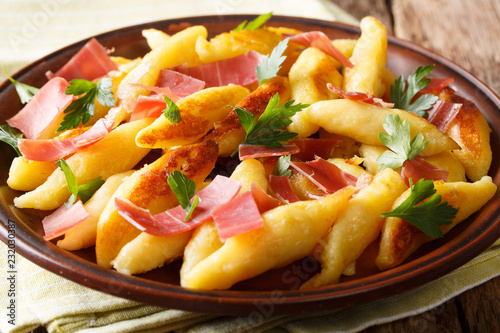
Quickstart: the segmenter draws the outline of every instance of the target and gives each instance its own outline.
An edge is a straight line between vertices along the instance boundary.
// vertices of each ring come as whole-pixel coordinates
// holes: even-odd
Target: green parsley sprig
[[[233,31],[251,30],[255,30],[261,27],[264,23],[268,21],[272,15],[272,12],[268,12],[270,13],[260,15],[260,16],[249,22],[246,20],[239,24]]]
[[[36,94],[39,90],[40,89],[17,81],[11,77],[8,77],[9,81],[14,84],[14,86],[22,104],[27,104]]]
[[[379,139],[384,145],[390,149],[386,151],[378,157],[377,164],[381,165],[381,169],[389,168],[396,169],[402,166],[405,161],[413,159],[419,155],[429,142],[424,140],[424,136],[420,133],[415,136],[412,141],[411,136],[410,125],[406,118],[401,124],[401,119],[399,115],[387,114],[385,120],[383,127],[387,133],[379,132]]]
[[[94,115],[96,97],[100,104],[110,107],[115,107],[115,101],[113,97],[113,93],[110,89],[112,86],[112,82],[111,78],[102,78],[95,83],[84,79],[77,79],[71,80],[69,85],[64,94],[70,95],[79,96],[76,100],[72,101],[68,107],[64,110],[65,115],[58,129],[60,131],[78,127],[80,123],[84,126]]]
[[[391,98],[391,102],[394,103],[394,108],[396,108],[412,112],[423,117],[427,115],[426,110],[430,109],[434,103],[438,100],[438,97],[432,94],[424,94],[412,102],[416,94],[423,89],[429,84],[430,80],[425,78],[431,72],[435,65],[420,66],[411,74],[410,74],[405,82],[404,76],[401,76],[395,80],[394,85],[391,85],[390,90]]]
[[[408,198],[396,208],[390,212],[381,214],[384,217],[398,217],[412,224],[430,237],[437,238],[444,237],[439,225],[448,225],[452,223],[452,219],[455,218],[458,209],[448,205],[447,201],[442,201],[441,195],[437,194],[432,180],[420,179],[414,186],[410,178],[410,194]]]
[[[265,56],[262,60],[256,67],[256,73],[258,80],[258,84],[260,85],[275,77],[280,69],[282,64],[286,58],[283,54],[287,48],[288,44],[289,38],[285,38],[285,39],[278,43],[278,45],[272,50],[271,54]]]
[[[166,108],[162,111],[165,117],[172,123],[178,123],[182,120],[179,108],[178,107],[169,97],[165,96],[163,98],[166,103]]]
[[[195,182],[189,179],[189,178],[179,171],[175,170],[167,179],[167,181],[172,191],[176,196],[178,200],[180,205],[187,213],[184,221],[187,221],[191,216],[195,208],[199,202],[199,197],[195,195],[196,193],[196,186]],[[194,197],[193,203],[190,201]]]
[[[282,155],[284,156],[280,156],[273,170],[272,174],[274,175],[281,176],[290,177],[292,173],[293,172],[289,169],[290,165],[289,163],[291,159],[291,155]]]
[[[98,177],[85,184],[79,185],[78,184],[75,176],[68,164],[65,160],[61,158],[56,163],[64,174],[67,182],[69,192],[72,194],[65,204],[68,208],[75,203],[78,197],[81,199],[82,203],[84,203],[89,200],[92,195],[104,184],[104,180],[100,177]]]
[[[282,142],[286,142],[298,135],[297,133],[287,131],[286,127],[293,121],[289,118],[310,105],[299,103],[297,105],[293,99],[278,107],[279,103],[279,95],[276,93],[270,100],[265,110],[258,119],[249,111],[241,107],[234,106],[236,112],[242,125],[246,132],[246,136],[242,144],[264,145],[271,148],[282,147]],[[237,153],[237,149],[232,155],[233,156]]]
[[[23,137],[23,134],[15,130],[7,124],[3,124],[5,125],[0,125],[0,141],[2,141],[8,144],[13,147],[18,155],[18,156],[22,156],[22,155],[18,147],[18,143],[19,139]]]

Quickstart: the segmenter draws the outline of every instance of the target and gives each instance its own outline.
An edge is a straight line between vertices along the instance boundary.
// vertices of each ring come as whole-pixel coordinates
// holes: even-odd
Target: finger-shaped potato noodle
[[[385,86],[383,83],[383,77],[385,73],[385,68],[387,60],[387,34],[385,26],[379,21],[373,17],[367,16],[360,21],[361,35],[357,41],[349,61],[350,60],[354,66],[353,68],[345,68],[343,89],[347,91],[357,92],[361,92],[379,97],[382,97],[385,91]]]
[[[387,217],[383,226],[379,253],[376,259],[376,263],[380,270],[385,270],[394,267],[400,264],[412,253],[423,244],[432,240],[431,238],[409,223],[399,218],[393,217]],[[445,234],[459,223],[481,208],[484,204],[490,200],[496,192],[497,188],[490,177],[486,176],[480,180],[473,183],[460,182],[450,183],[445,183],[441,181],[435,181],[434,184],[436,190],[448,204],[459,210],[454,219],[452,224],[439,226],[444,234]],[[394,202],[393,209],[400,205],[410,195],[410,190],[407,190]]]
[[[487,175],[492,159],[492,152],[490,144],[490,136],[491,130],[486,120],[474,103],[455,94],[453,90],[449,88],[442,91],[439,97],[446,101],[456,103],[461,103],[462,105],[459,112],[445,133],[459,144],[460,150],[454,150],[454,153],[463,165],[467,176],[472,181],[476,181]]]
[[[160,30],[152,28],[148,29],[145,29],[141,31],[142,35],[146,40],[148,44],[148,46],[152,49],[154,49],[166,43],[170,38],[170,36],[166,33]]]
[[[182,99],[177,103],[182,119],[179,123],[171,123],[165,116],[161,115],[150,125],[139,132],[136,138],[136,144],[142,147],[157,148],[168,148],[192,143],[198,140],[214,127],[214,123],[223,119],[228,115],[231,110],[228,106],[236,104],[249,94],[249,89],[235,85],[227,85],[229,86],[207,88],[190,95]]]
[[[109,201],[113,194],[123,181],[124,178],[129,176],[134,172],[130,170],[109,177],[105,182],[84,205],[85,209],[89,213],[90,217],[81,223],[75,226],[66,232],[63,239],[58,240],[57,246],[70,251],[74,251],[90,247],[95,245],[97,232],[97,226],[100,216],[106,205]]]
[[[457,143],[441,132],[440,133],[439,129],[422,118],[413,113],[402,110],[385,108],[361,102],[354,101],[346,99],[339,99],[335,100],[323,101],[315,103],[302,112],[307,112],[307,117],[311,122],[321,126],[329,132],[347,136],[359,142],[374,145],[382,145],[378,136],[380,132],[385,132],[383,125],[387,114],[399,115],[402,121],[407,120],[410,124],[412,138],[420,132],[429,143],[420,154],[424,156],[436,155],[440,152],[459,148]],[[362,131],[358,130],[363,127]]]
[[[69,166],[76,178],[78,184],[84,184],[98,177],[102,177],[103,181],[112,175],[132,169],[150,150],[146,148],[138,147],[135,143],[135,137],[138,132],[152,122],[152,119],[147,118],[139,121],[124,124],[111,131],[104,139],[90,146],[75,153],[66,160]],[[44,210],[50,210],[55,209],[62,205],[70,196],[65,176],[58,167],[48,178],[45,182],[34,190],[26,193],[14,199],[15,207],[22,208],[34,208]]]
[[[288,77],[277,76],[261,85],[236,105],[244,108],[253,114],[257,117],[263,113],[272,96],[278,93],[280,100],[280,105],[289,100],[291,92]],[[220,156],[229,156],[237,149],[239,144],[245,139],[245,131],[238,120],[239,118],[233,109],[226,118],[216,123],[213,132],[205,138],[209,139],[213,139],[218,143]]]
[[[99,265],[105,267],[111,267],[112,260],[116,258],[123,246],[138,236],[141,232],[117,213],[114,203],[114,197],[124,197],[140,207],[149,209],[153,215],[166,210],[178,204],[178,201],[167,182],[168,176],[175,170],[180,171],[199,186],[213,169],[218,153],[217,145],[212,141],[206,141],[202,143],[183,147],[167,152],[157,160],[134,173],[117,189],[105,208],[99,219],[96,243],[96,258]]]
[[[334,222],[354,191],[354,187],[347,187],[320,200],[302,201],[270,210],[263,214],[264,226],[260,228],[227,239],[222,247],[196,265],[192,270],[181,276],[181,285],[188,288],[207,289],[228,289],[237,282],[257,275],[270,269],[280,267],[311,254],[317,244]]]
[[[35,189],[39,186],[44,183],[57,167],[57,164],[53,161],[37,161],[29,160],[21,156],[20,156],[13,159],[12,163],[9,170],[9,175],[7,181],[8,186],[14,190],[25,191],[30,191]]]
[[[320,272],[305,283],[301,288],[310,288],[338,282],[342,272],[360,256],[367,246],[377,238],[381,230],[384,218],[380,215],[390,209],[395,199],[408,188],[400,176],[400,175],[391,169],[385,169],[374,177],[372,182],[358,193],[348,202],[345,210],[337,219],[325,240],[321,242],[322,248],[321,256],[322,268]]]
[[[327,87],[327,83],[331,83],[338,87],[342,86],[343,77],[336,69],[332,58],[316,48],[311,47],[303,51],[290,69],[289,78],[292,95],[292,99],[299,103],[310,104],[323,100],[337,98],[337,95],[331,92]],[[293,122],[288,126],[288,130],[294,132],[298,133],[298,137],[307,137],[315,133],[319,128],[319,126],[308,121],[306,113],[298,112],[291,118]]]
[[[140,95],[147,95],[150,93],[146,89],[129,84],[131,83],[137,83],[148,86],[155,86],[160,72],[163,69],[177,66],[183,64],[190,66],[194,66],[200,64],[199,58],[194,49],[198,37],[207,38],[207,31],[205,27],[201,26],[194,26],[185,29],[175,34],[164,43],[155,48],[144,56],[140,64],[130,71],[120,84],[117,91],[117,97],[122,100],[127,100],[136,98]]]

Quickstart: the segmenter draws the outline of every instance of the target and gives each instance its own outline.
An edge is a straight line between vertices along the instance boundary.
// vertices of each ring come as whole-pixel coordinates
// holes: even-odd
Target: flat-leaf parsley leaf
[[[448,225],[452,223],[452,219],[455,218],[458,209],[448,205],[447,201],[442,201],[441,195],[437,194],[432,180],[420,179],[414,186],[410,178],[410,194],[408,198],[396,208],[390,212],[381,214],[384,217],[398,217],[412,224],[423,232],[428,236],[434,238],[443,237],[442,231],[438,225]]]
[[[68,107],[64,110],[65,115],[58,129],[60,131],[78,127],[80,123],[84,126],[94,114],[95,106],[95,99],[97,99],[101,105],[111,107],[115,106],[115,101],[113,97],[113,93],[110,89],[112,86],[112,82],[111,78],[102,78],[95,83],[84,79],[77,79],[71,80],[69,85],[64,94],[70,95],[79,96],[76,100],[72,101]]]
[[[260,16],[249,22],[246,20],[239,24],[233,31],[251,30],[255,30],[259,28],[266,22],[267,22],[272,15],[272,12],[269,13],[260,15]]]
[[[432,94],[424,94],[412,102],[416,94],[423,89],[429,84],[430,80],[425,78],[431,72],[435,65],[420,66],[411,74],[408,77],[407,81],[405,81],[403,76],[401,76],[395,80],[394,85],[390,85],[391,102],[394,103],[394,108],[396,108],[412,112],[423,117],[427,115],[426,110],[430,109],[434,103],[438,100],[438,97]]]
[[[183,221],[187,221],[190,217],[195,208],[199,202],[199,197],[195,196],[196,192],[196,186],[195,182],[189,179],[189,178],[179,171],[175,170],[167,179],[168,184],[177,198],[181,207],[188,213]],[[194,197],[193,203],[190,201]]]
[[[169,97],[165,96],[163,98],[166,103],[166,108],[162,111],[165,117],[172,123],[178,123],[182,120],[180,112],[178,107]]]
[[[14,84],[14,86],[22,104],[27,104],[34,96],[39,90],[40,89],[17,81],[11,77],[8,77],[9,81]]]
[[[68,164],[65,160],[61,158],[56,163],[63,172],[67,181],[68,189],[71,194],[70,198],[68,200],[65,204],[68,207],[73,205],[76,201],[79,196],[83,204],[89,200],[92,195],[104,184],[104,180],[98,177],[85,184],[79,185],[78,184],[75,176]]]
[[[235,106],[235,111],[239,117],[239,121],[242,125],[246,132],[246,136],[242,144],[249,144],[266,146],[271,148],[282,147],[282,142],[286,142],[298,135],[297,133],[287,131],[286,127],[293,121],[289,118],[310,105],[299,103],[297,105],[293,99],[278,107],[279,103],[279,95],[275,94],[270,100],[265,110],[256,122],[256,116],[244,108]],[[236,151],[231,155],[233,156],[238,152]]]
[[[275,77],[280,69],[282,64],[286,58],[283,54],[287,48],[288,44],[289,38],[286,38],[279,43],[272,51],[270,55],[266,55],[262,60],[256,67],[256,73],[258,80],[258,84],[260,85]]]
[[[389,167],[389,168],[396,169],[402,166],[405,161],[413,159],[418,156],[429,142],[424,140],[424,136],[420,133],[415,136],[412,141],[411,136],[410,125],[406,118],[401,124],[401,118],[397,115],[387,114],[383,126],[387,133],[379,133],[379,140],[390,149],[381,154],[377,160],[377,164],[382,166],[382,169]]]
[[[18,155],[18,157],[22,155],[18,147],[18,142],[20,138],[22,138],[23,134],[15,130],[7,124],[3,124],[5,125],[0,125],[0,141],[2,141],[8,144],[14,148]]]

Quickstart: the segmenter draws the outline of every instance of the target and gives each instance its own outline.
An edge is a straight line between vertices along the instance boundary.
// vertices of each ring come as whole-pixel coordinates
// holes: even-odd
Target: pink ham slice
[[[164,94],[154,94],[156,95],[146,96],[141,95],[136,99],[125,102],[124,106],[127,111],[132,113],[130,121],[134,121],[149,117],[153,117],[156,118],[162,115],[162,111],[166,108],[166,103],[163,98]],[[167,95],[168,98],[173,97]],[[171,98],[175,102],[177,101]]]
[[[289,178],[285,176],[269,175],[269,191],[280,201],[285,204],[289,204],[295,202],[300,201],[300,200],[293,191]]]
[[[333,164],[323,159],[319,158],[309,162],[289,162],[290,166],[291,166],[310,180],[326,193],[331,194],[339,190],[348,185],[352,185],[355,186],[357,178],[350,174],[344,172]]]
[[[153,235],[162,236],[171,235],[190,230],[211,218],[211,214],[214,209],[230,201],[239,191],[241,187],[241,183],[226,177],[220,176],[216,176],[208,186],[197,193],[200,200],[188,221],[184,222],[186,213],[181,206],[177,206],[170,210],[154,215],[153,215],[146,209],[138,207],[127,199],[117,197],[115,200],[115,205],[120,215],[140,230]]]
[[[419,157],[413,158],[415,159],[405,161],[401,170],[401,177],[409,187],[409,180],[411,177],[413,185],[421,179],[436,180],[441,180],[446,181],[450,172],[442,168],[436,166],[426,161]]]
[[[440,91],[452,83],[455,80],[452,78],[430,78],[430,82],[429,83],[426,87],[419,91],[419,94],[424,94],[435,93]]]
[[[199,66],[193,67],[178,66],[172,69],[205,82],[206,87],[213,87],[224,86],[231,84],[247,86],[258,81],[256,74],[256,66],[260,63],[264,56],[255,51],[249,51],[243,55]]]
[[[260,214],[268,210],[272,209],[278,206],[279,202],[265,193],[261,188],[253,183],[251,190],[237,196],[227,203],[219,207],[212,212],[212,216],[218,230],[220,240],[223,242],[227,239],[261,227],[265,224]]]
[[[312,31],[293,35],[285,34],[282,36],[286,37],[290,37],[290,41],[303,45],[307,47],[314,47],[333,57],[335,59],[339,61],[343,66],[351,68],[354,66],[333,44],[326,34],[320,31]]]
[[[73,100],[74,96],[64,94],[69,84],[65,79],[56,77],[50,80],[42,87],[28,104],[13,117],[6,121],[12,127],[19,129],[27,139],[36,139],[40,137],[49,126],[53,124],[64,110]]]
[[[111,71],[118,69],[115,63],[110,58],[104,47],[94,38],[92,38],[60,69],[54,74],[48,73],[47,77],[61,77],[69,81],[76,79],[83,79],[91,81],[106,75]]]
[[[267,157],[280,156],[294,154],[301,152],[298,146],[294,144],[283,145],[282,147],[278,147],[272,148],[260,145],[242,144],[239,147],[239,159],[242,160],[253,158]]]
[[[342,98],[366,103],[371,104],[378,106],[391,108],[394,107],[394,103],[390,103],[386,102],[379,98],[377,98],[361,92],[352,92],[346,91],[338,87],[337,87],[330,83],[327,83],[327,88],[334,93],[338,94]]]
[[[19,139],[18,146],[23,156],[27,159],[37,161],[54,161],[91,145],[99,141],[105,137],[113,127],[114,123],[112,120],[100,119],[88,130],[82,134],[65,139]]]
[[[455,118],[459,112],[463,104],[457,103],[452,103],[439,100],[434,103],[433,107],[429,110],[427,110],[428,115],[427,118],[428,122],[436,126],[441,132],[445,133],[451,123]]]
[[[86,210],[83,205],[82,201],[78,201],[69,207],[63,205],[51,214],[47,216],[42,220],[42,225],[45,233],[44,240],[50,240],[56,238],[62,235],[67,231],[73,227],[89,218],[90,214]]]
[[[165,69],[166,70],[161,70],[156,84],[157,87],[165,87],[169,88],[174,95],[180,97],[178,98],[183,98],[203,89],[204,89],[206,83],[203,81],[176,71]]]
[[[340,141],[336,139],[326,139],[307,138],[303,139],[293,139],[289,141],[290,144],[294,144],[298,146],[301,151],[292,157],[302,161],[311,161],[318,157],[325,159],[331,158],[333,155],[333,153]]]

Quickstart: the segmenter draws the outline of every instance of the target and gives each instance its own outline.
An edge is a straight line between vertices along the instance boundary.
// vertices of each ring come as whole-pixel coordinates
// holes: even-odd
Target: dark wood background
[[[417,43],[453,61],[473,74],[500,95],[500,1],[495,0],[338,0],[332,1],[358,19],[368,15],[374,16],[385,24],[389,32],[397,37]],[[399,332],[500,332],[500,276],[456,297],[440,306],[421,314],[390,323],[369,328],[362,332],[378,333]]]

